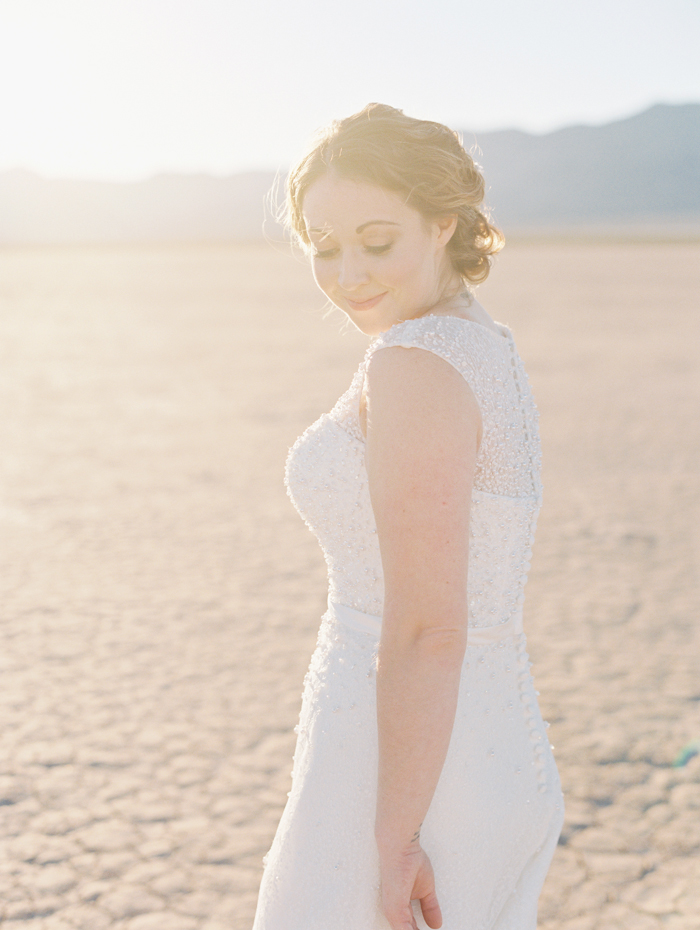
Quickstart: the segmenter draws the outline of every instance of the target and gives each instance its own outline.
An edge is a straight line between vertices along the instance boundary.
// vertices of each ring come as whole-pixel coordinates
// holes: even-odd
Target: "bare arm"
[[[368,369],[367,467],[371,497],[378,530],[385,581],[385,604],[377,674],[379,745],[379,779],[375,830],[381,861],[383,906],[394,930],[414,927],[409,899],[421,897],[425,921],[437,928],[441,921],[429,863],[419,844],[420,828],[431,801],[445,759],[453,725],[467,632],[467,576],[470,504],[475,458],[480,438],[481,422],[477,402],[467,383],[447,362],[424,350],[393,347],[375,353]]]

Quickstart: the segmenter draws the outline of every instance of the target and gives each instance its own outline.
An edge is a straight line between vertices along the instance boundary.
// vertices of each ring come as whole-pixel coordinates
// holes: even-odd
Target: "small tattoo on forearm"
[[[422,823],[417,830],[411,838],[410,842],[413,843],[418,842],[420,839],[420,832],[422,827]]]

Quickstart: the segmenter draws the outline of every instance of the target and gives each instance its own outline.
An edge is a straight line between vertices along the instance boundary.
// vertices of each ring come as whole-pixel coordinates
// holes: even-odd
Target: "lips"
[[[345,297],[345,300],[349,306],[354,311],[365,311],[371,309],[378,304],[385,295],[386,291],[376,296],[363,301],[358,301]]]

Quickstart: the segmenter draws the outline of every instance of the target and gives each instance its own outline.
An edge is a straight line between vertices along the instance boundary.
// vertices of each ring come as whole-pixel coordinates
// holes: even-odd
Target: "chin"
[[[359,316],[352,316],[346,313],[347,317],[354,327],[368,337],[375,337],[385,332],[393,325],[395,321],[384,323],[382,321],[372,320]]]
[[[372,337],[378,335],[380,331],[373,327],[365,325],[363,325],[358,321],[348,317],[351,324],[360,332],[367,336]]]

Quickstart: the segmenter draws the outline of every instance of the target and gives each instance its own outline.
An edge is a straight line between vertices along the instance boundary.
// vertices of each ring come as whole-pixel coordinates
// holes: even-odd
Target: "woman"
[[[541,495],[536,408],[509,329],[492,321],[468,288],[484,279],[502,239],[480,211],[484,179],[454,133],[440,124],[412,119],[392,107],[374,104],[329,128],[289,175],[288,214],[291,228],[311,257],[316,283],[372,342],[348,392],[297,440],[289,454],[286,483],[293,502],[321,543],[329,567],[329,602],[305,684],[290,797],[266,863],[254,930],[407,930],[428,926],[448,930],[528,930],[536,925],[537,899],[560,832],[563,810],[559,780],[537,704],[522,629],[523,592]]]

